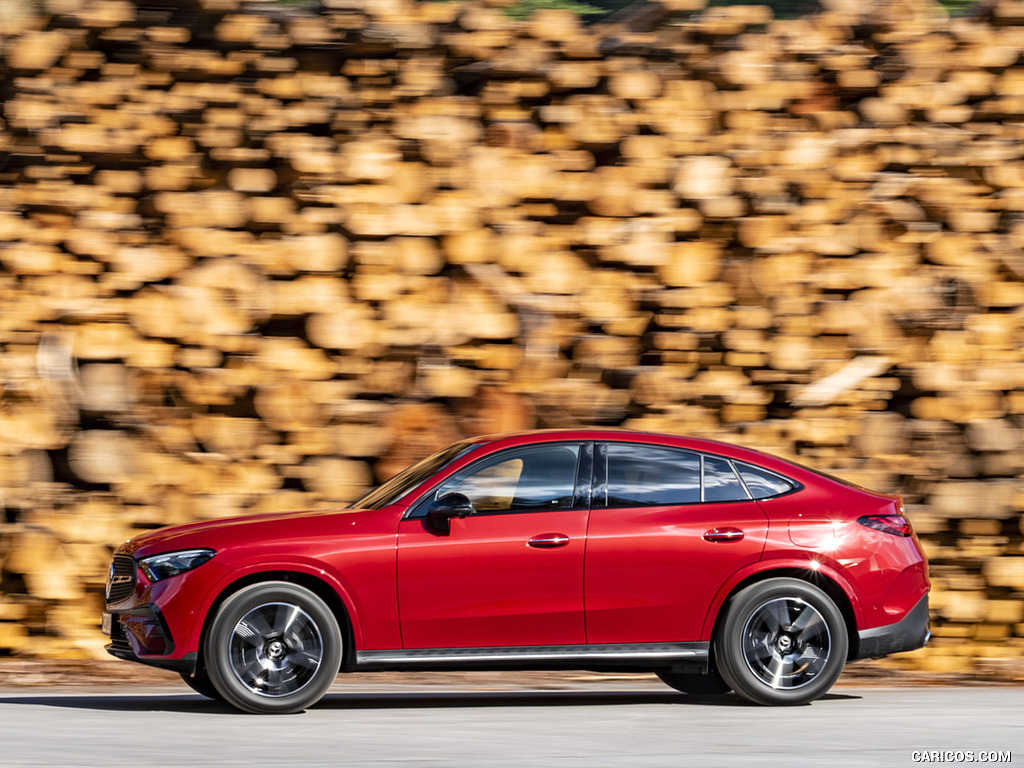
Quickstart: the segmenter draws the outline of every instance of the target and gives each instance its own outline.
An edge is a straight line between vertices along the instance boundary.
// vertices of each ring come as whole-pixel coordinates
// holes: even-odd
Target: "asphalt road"
[[[916,765],[914,751],[1011,751],[1013,763],[1024,764],[1024,688],[836,688],[824,699],[799,708],[763,708],[742,703],[734,697],[703,698],[680,695],[649,678],[596,681],[583,678],[548,691],[503,685],[498,689],[414,685],[338,684],[316,708],[291,716],[245,716],[180,687],[122,688],[106,693],[69,688],[39,691],[0,689],[0,766],[277,766],[393,766],[595,768],[610,766],[769,768]]]

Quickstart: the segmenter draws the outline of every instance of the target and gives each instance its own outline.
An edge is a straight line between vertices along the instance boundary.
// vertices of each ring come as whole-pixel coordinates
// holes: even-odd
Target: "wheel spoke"
[[[258,609],[247,614],[238,624],[235,630],[235,635],[246,639],[255,638],[257,642],[262,641],[272,630],[263,612]]]
[[[761,608],[761,618],[771,632],[777,632],[789,622],[789,613],[782,601],[772,601]]]
[[[281,604],[277,608],[277,613],[273,630],[276,634],[281,635],[287,634],[289,629],[294,623],[301,613],[301,609],[296,606]]]
[[[751,639],[745,650],[747,657],[758,661],[772,656],[772,651],[767,641],[767,636],[763,635]]]
[[[244,659],[240,665],[241,669],[237,670],[240,679],[248,685],[252,685],[253,681],[259,680],[264,677],[265,667],[262,661],[258,657],[254,657],[249,661],[245,663]]]
[[[321,654],[308,650],[304,649],[289,655],[289,661],[297,666],[308,669],[316,670],[320,665]]]
[[[819,653],[819,649],[812,647],[808,647],[798,661],[803,665],[802,677],[812,677],[817,675],[825,666],[828,660],[828,654],[823,656]]]
[[[272,665],[267,668],[267,692],[273,695],[280,695],[282,692],[282,671],[276,666]]]
[[[768,670],[770,677],[770,683],[773,688],[779,688],[790,687],[792,673],[793,669],[793,663],[789,657],[774,659],[769,666]]]
[[[264,641],[262,636],[245,630],[250,629],[247,627],[243,628],[242,623],[236,629],[234,637],[238,640],[253,648],[262,648]]]
[[[809,605],[805,605],[804,609],[793,623],[792,627],[795,632],[799,634],[810,632],[810,637],[819,632],[824,620],[819,612]]]

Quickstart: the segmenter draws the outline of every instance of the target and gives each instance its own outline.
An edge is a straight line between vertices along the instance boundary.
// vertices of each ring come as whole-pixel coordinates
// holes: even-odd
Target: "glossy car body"
[[[142,534],[117,548],[108,583],[110,654],[178,671],[197,689],[250,711],[295,711],[318,700],[338,669],[314,671],[334,662],[342,671],[388,669],[573,668],[655,671],[681,690],[728,690],[763,703],[798,703],[824,694],[847,661],[918,648],[927,641],[927,564],[897,497],[873,493],[767,454],[718,442],[619,430],[575,430],[484,437],[453,445],[394,477],[350,509],[261,515],[181,525]]]

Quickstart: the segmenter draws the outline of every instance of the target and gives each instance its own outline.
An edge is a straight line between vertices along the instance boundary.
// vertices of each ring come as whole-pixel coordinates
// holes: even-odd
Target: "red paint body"
[[[900,499],[852,487],[775,457],[718,442],[612,430],[580,430],[479,438],[469,451],[412,485],[396,499],[376,509],[319,511],[255,516],[173,527],[138,536],[117,551],[137,558],[197,547],[216,550],[214,558],[193,570],[151,583],[139,568],[133,595],[108,607],[125,628],[135,656],[142,661],[172,661],[200,651],[202,629],[219,601],[242,583],[289,574],[319,583],[337,595],[351,626],[355,650],[449,648],[708,641],[731,594],[753,577],[798,574],[819,584],[828,581],[845,597],[857,631],[889,625],[901,620],[929,590],[927,566],[916,536],[901,538],[858,524],[860,515],[900,514]],[[630,443],[679,449],[756,465],[795,481],[797,490],[774,498],[606,509],[592,502],[587,484],[600,480],[597,466],[578,482],[572,508],[481,514],[451,521],[451,534],[439,535],[421,518],[409,517],[444,479],[499,452],[530,444],[567,444],[584,453],[608,443]],[[166,637],[155,630],[131,612],[142,605],[158,611]]]

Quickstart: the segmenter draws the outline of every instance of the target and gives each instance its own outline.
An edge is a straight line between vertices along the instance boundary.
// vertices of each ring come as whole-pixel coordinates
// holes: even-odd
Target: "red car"
[[[395,476],[348,509],[257,515],[170,527],[138,536],[117,548],[110,570],[103,623],[112,655],[176,671],[196,690],[250,712],[296,712],[320,700],[339,671],[470,669],[578,669],[653,672],[679,691],[708,694],[731,690],[754,703],[791,705],[810,701],[828,692],[848,661],[915,649],[928,642],[928,566],[898,497],[876,493],[760,452],[711,441],[614,430],[572,430],[484,437],[451,445]]]

